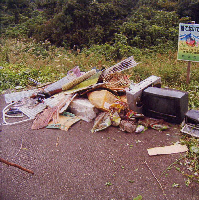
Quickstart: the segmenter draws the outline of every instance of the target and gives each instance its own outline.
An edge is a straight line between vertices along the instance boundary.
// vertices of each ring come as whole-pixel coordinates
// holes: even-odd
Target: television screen
[[[183,120],[187,111],[188,111],[188,93],[177,90],[168,89],[164,88],[149,87],[143,91],[142,99],[143,103],[143,113],[147,116],[157,118],[161,118],[165,120],[166,121],[174,123],[181,123]]]

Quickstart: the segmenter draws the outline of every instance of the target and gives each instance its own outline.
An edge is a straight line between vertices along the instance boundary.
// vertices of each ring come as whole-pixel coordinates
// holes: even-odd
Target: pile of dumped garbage
[[[132,56],[109,68],[102,71],[95,69],[85,72],[80,71],[79,67],[77,66],[67,72],[66,76],[58,81],[43,87],[31,90],[5,94],[5,101],[10,104],[6,106],[3,111],[3,124],[8,125],[19,123],[30,120],[33,120],[32,129],[48,128],[59,129],[67,131],[73,124],[81,120],[90,122],[94,119],[94,124],[91,132],[99,131],[107,128],[110,126],[117,126],[123,131],[130,133],[140,133],[148,128],[152,128],[158,130],[164,130],[169,128],[169,123],[164,120],[164,118],[158,116],[158,114],[153,117],[148,117],[143,114],[143,103],[148,97],[143,98],[143,91],[151,87],[161,88],[161,81],[160,77],[152,76],[145,80],[137,84],[133,83],[123,71],[134,67],[138,64],[134,60]],[[185,116],[188,108],[188,95],[184,92],[180,99],[186,98],[183,101],[185,105],[178,109],[182,111],[180,118]],[[9,122],[8,118],[14,118],[18,120]],[[165,117],[168,113],[164,113]],[[145,105],[150,106],[145,103]]]

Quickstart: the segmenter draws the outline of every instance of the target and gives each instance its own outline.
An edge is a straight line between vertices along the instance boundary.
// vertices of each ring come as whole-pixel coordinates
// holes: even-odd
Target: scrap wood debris
[[[53,116],[53,115],[56,111],[56,108],[53,108],[49,107],[47,108],[41,113],[39,113],[33,122],[32,127],[30,128],[34,129],[38,129],[46,127],[51,120],[52,120]]]
[[[188,151],[188,149],[186,145],[183,145],[176,143],[173,145],[161,147],[158,147],[147,149],[148,153],[150,156],[155,155],[168,154],[177,153],[184,152]]]
[[[142,105],[140,106],[140,100],[143,90],[154,85],[161,85],[160,77],[152,76],[147,79],[140,84],[134,84],[124,72],[126,70],[136,66],[138,63],[135,62],[133,56],[132,56],[102,71],[98,70],[94,68],[87,72],[81,72],[78,66],[77,66],[67,72],[67,75],[63,78],[53,83],[38,89],[13,93],[9,94],[5,94],[6,103],[10,103],[13,108],[12,110],[16,109],[24,114],[30,119],[34,119],[31,129],[50,128],[60,129],[66,131],[75,123],[81,120],[89,122],[94,121],[94,125],[91,132],[94,132],[102,130],[111,126],[118,126],[123,131],[130,133],[140,133],[144,131],[148,128],[152,128],[159,131],[165,130],[169,128],[169,124],[162,119],[156,119],[146,116],[142,111]],[[4,124],[8,125],[15,124],[15,122],[7,123],[6,118],[8,114],[12,117],[12,113],[8,112],[7,113],[3,112],[3,116]],[[134,107],[140,108],[133,111],[132,107],[132,102]],[[162,116],[171,116],[164,112]],[[142,112],[137,112],[138,110]]]
[[[9,166],[13,166],[18,168],[29,173],[34,174],[34,172],[19,165],[8,161],[1,158],[0,157],[0,162],[7,164]]]
[[[105,83],[106,87],[111,88],[115,90],[121,90],[122,87],[124,87],[124,90],[128,85],[129,87],[131,82],[130,80],[126,74],[123,74],[119,72],[117,72],[113,74],[108,74],[105,78],[104,76],[103,82]]]

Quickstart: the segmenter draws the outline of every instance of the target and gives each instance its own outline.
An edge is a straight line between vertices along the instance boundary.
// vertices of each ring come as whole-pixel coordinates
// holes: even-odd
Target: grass
[[[58,80],[67,75],[67,71],[78,65],[82,71],[87,71],[94,67],[98,69],[107,68],[118,62],[104,56],[97,51],[94,51],[90,54],[82,52],[78,53],[71,50],[66,50],[63,48],[57,48],[53,46],[47,41],[43,43],[36,43],[32,40],[6,39],[1,38],[0,43],[0,93],[8,89],[13,89],[17,86],[27,87],[31,84],[28,79],[30,77],[41,83],[52,82]],[[199,110],[199,63],[191,62],[191,77],[190,84],[186,85],[187,67],[187,62],[177,60],[177,53],[170,52],[166,54],[138,54],[134,55],[135,60],[140,63],[134,68],[126,71],[133,82],[139,82],[152,75],[160,76],[162,81],[162,86],[189,92],[189,109],[194,109]],[[198,173],[199,169],[199,154],[197,150],[199,144],[198,139],[187,136],[182,136],[182,142],[186,144],[189,148],[189,151],[186,158],[190,160],[189,165],[194,173]]]
[[[105,58],[93,55],[85,56],[85,54],[74,55],[71,51],[67,51],[63,48],[56,48],[55,46],[51,46],[48,41],[38,44],[33,41],[29,40],[19,40],[15,39],[5,40],[2,39],[0,45],[1,45],[0,64],[0,92],[6,89],[11,89],[19,85],[22,86],[26,86],[29,84],[28,77],[30,77],[42,83],[49,82],[49,81],[53,82],[67,75],[67,71],[71,69],[75,66],[79,66],[82,71],[86,71],[94,67],[100,68],[104,67],[108,67],[109,65]]]
[[[17,86],[21,86],[25,87],[30,84],[28,77],[30,77],[42,83],[51,82],[58,80],[66,75],[68,70],[72,69],[75,66],[79,66],[82,71],[87,71],[94,67],[98,69],[106,68],[120,61],[109,60],[97,51],[93,52],[88,55],[88,53],[79,53],[65,50],[64,48],[57,48],[53,46],[47,41],[43,43],[35,43],[32,39],[27,40],[11,39],[7,40],[1,39],[0,43],[1,47],[0,62],[0,92],[6,89],[14,88]],[[161,76],[163,87],[173,88],[189,92],[189,109],[195,109],[199,108],[199,63],[191,63],[191,81],[189,85],[186,84],[187,68],[187,62],[183,61],[177,61],[177,54],[172,52],[165,54],[135,55],[135,60],[140,63],[134,68],[127,71],[132,81],[139,82],[151,75]]]

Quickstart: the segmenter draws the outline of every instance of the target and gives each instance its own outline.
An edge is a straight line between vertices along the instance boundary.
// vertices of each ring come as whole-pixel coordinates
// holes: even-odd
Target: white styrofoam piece
[[[89,122],[96,117],[97,113],[98,113],[98,109],[92,104],[90,102],[88,99],[78,98],[76,99],[74,99],[69,106],[70,109],[72,113],[80,117],[84,120],[88,122]]]
[[[17,102],[23,99],[23,98],[32,96],[34,93],[37,93],[38,89],[35,89],[31,90],[25,91],[10,93],[11,94],[6,94],[4,95],[5,99],[5,102],[8,103]]]

